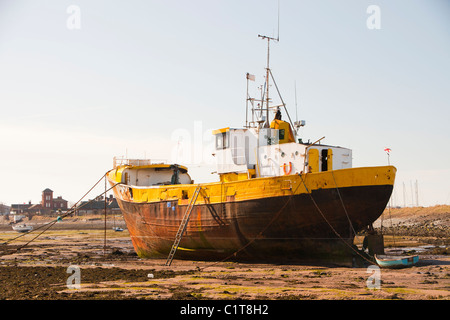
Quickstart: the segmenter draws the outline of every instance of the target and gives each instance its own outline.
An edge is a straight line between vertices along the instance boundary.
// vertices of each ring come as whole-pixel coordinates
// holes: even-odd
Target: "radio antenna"
[[[296,116],[296,122],[298,122],[298,114],[297,99],[296,83],[296,81],[294,81],[294,86],[295,86],[294,90],[295,96],[295,100]]]
[[[277,20],[278,27],[277,38],[271,37],[266,36],[258,34],[258,37],[262,38],[263,40],[267,39],[267,56],[266,77],[266,83],[265,81],[266,89],[265,87],[266,92],[264,93],[266,102],[266,120],[265,127],[269,127],[269,100],[270,102],[269,93],[269,76],[271,72],[270,69],[269,65],[270,57],[270,40],[274,41],[279,42],[279,33],[280,1],[278,0],[278,22]],[[263,106],[264,105],[264,101],[262,101]]]
[[[278,28],[277,35],[277,41],[279,41],[280,25],[280,0],[278,0],[278,12],[277,27]]]

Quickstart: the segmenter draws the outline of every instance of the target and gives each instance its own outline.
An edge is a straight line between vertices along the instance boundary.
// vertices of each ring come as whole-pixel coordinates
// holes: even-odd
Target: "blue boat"
[[[374,255],[375,259],[378,265],[383,268],[400,268],[409,267],[414,265],[419,261],[419,257],[418,255],[410,256],[400,256]]]

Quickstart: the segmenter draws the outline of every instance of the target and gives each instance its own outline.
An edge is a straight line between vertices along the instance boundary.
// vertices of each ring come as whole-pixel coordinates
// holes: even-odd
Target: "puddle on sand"
[[[393,253],[391,254],[412,253],[417,253],[415,254],[423,253],[431,249],[438,248],[445,248],[446,246],[425,245],[424,245],[423,246],[405,247],[403,247],[385,248],[385,253],[388,254]]]

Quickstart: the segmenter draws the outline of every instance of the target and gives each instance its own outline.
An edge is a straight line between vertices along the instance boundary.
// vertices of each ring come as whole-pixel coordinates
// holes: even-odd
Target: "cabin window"
[[[321,150],[321,171],[325,171],[332,170],[333,168],[332,159],[333,154],[333,151],[330,147],[329,149],[325,149]]]
[[[321,152],[321,171],[328,171],[328,149],[322,149]]]
[[[285,129],[279,129],[279,140],[283,140],[285,137]]]
[[[216,134],[216,149],[220,150],[221,149],[225,149],[229,147],[229,136],[228,132],[224,132],[222,133]]]

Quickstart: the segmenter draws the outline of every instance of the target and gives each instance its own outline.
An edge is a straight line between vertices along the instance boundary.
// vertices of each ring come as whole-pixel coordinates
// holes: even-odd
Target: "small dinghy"
[[[20,224],[22,225],[16,225],[12,226],[12,228],[14,231],[21,232],[28,232],[32,230],[33,230],[33,226],[28,226],[24,224]]]
[[[380,267],[389,268],[400,268],[409,267],[414,265],[419,261],[419,257],[418,255],[408,256],[397,256],[391,255],[393,256],[383,255],[377,255],[373,256],[375,257],[377,263]]]

